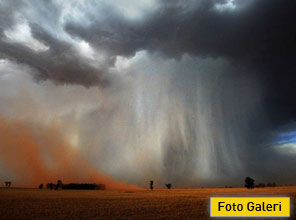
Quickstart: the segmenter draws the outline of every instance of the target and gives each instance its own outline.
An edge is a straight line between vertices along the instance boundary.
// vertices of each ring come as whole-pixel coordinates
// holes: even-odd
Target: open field
[[[294,219],[296,216],[293,207],[296,207],[296,187],[275,187],[273,188],[260,188],[252,190],[248,190],[243,188],[226,188],[204,189],[175,189],[171,190],[139,191],[105,191],[95,190],[91,191],[64,190],[56,191],[32,189],[10,189],[0,188],[0,219],[5,219],[9,220],[18,219],[80,219],[173,219],[210,219],[209,214],[209,196],[291,196],[291,215]]]

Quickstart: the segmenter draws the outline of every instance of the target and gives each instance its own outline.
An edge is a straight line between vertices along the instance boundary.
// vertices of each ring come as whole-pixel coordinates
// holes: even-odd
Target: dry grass
[[[296,217],[292,207],[296,207],[296,187],[277,187],[273,188],[266,188],[250,190],[238,188],[199,189],[174,189],[170,191],[166,190],[144,191],[101,191],[97,190],[91,191],[73,191],[69,190],[59,191],[55,191],[32,189],[0,189],[0,219],[39,219],[37,220],[48,219],[134,219],[138,220],[143,219],[210,219],[209,214],[209,196],[216,196],[290,196],[292,205],[291,214]]]

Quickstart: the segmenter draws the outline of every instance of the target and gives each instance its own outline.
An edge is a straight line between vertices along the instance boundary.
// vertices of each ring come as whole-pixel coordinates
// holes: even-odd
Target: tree
[[[165,184],[168,189],[170,190],[172,186],[171,184]]]
[[[60,180],[58,180],[56,186],[55,185],[55,190],[58,190],[59,188],[62,189],[62,181]]]
[[[48,183],[47,186],[48,189],[52,190],[53,188],[53,183]]]
[[[39,187],[39,189],[43,189],[43,184],[40,184]]]
[[[151,179],[150,184],[150,189],[153,190],[153,181]]]
[[[249,189],[253,189],[255,184],[254,185],[255,180],[249,177],[246,177],[245,182],[245,187]]]

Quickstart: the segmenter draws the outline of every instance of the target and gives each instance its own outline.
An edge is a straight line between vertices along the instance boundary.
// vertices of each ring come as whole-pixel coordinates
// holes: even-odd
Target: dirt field
[[[213,189],[192,189],[155,190],[154,192],[146,191],[101,191],[97,190],[93,191],[74,191],[70,190],[58,191],[31,189],[0,189],[0,219],[12,220],[17,219],[21,220],[30,219],[107,219],[134,219],[138,220],[143,219],[210,219],[209,214],[209,196],[248,196],[252,195],[259,196],[291,196],[291,219],[296,217],[293,207],[296,207],[296,187],[277,187],[275,188],[266,188],[250,190],[241,188]]]

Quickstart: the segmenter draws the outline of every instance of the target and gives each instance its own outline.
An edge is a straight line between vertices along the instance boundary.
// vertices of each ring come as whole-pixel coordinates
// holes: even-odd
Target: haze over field
[[[124,0],[80,1],[0,0],[0,183],[10,179],[16,185],[33,185],[58,179],[82,182],[104,182],[112,188],[122,188],[122,183],[146,187],[151,179],[160,187],[167,183],[172,183],[174,187],[241,185],[242,180],[248,175],[261,182],[295,183],[296,136],[295,69],[295,16],[296,2],[291,0],[187,0]]]

